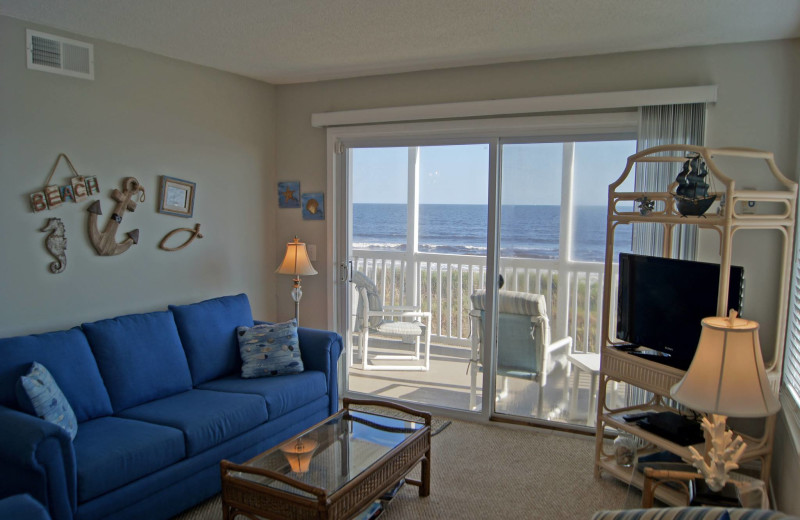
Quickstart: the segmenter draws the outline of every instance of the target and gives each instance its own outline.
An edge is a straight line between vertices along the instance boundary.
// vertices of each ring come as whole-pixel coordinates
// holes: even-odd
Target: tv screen
[[[669,355],[666,359],[654,359],[683,369],[687,369],[694,355],[701,332],[701,320],[706,317],[716,316],[720,266],[717,264],[620,253],[619,260],[619,283],[617,317],[617,338],[634,345],[646,347]],[[744,284],[743,267],[731,265],[727,311],[734,309],[741,314]]]

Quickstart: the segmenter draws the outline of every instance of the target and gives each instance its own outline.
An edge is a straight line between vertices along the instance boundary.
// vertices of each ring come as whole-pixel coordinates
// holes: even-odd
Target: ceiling
[[[472,65],[689,46],[782,39],[800,37],[800,0],[71,0],[0,0],[0,14],[277,84],[282,84]]]

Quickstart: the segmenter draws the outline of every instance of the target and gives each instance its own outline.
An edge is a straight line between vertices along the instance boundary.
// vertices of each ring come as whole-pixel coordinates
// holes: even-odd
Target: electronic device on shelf
[[[660,412],[651,414],[635,422],[639,427],[682,446],[697,444],[704,442],[704,435],[699,423],[679,414],[672,412]]]
[[[619,279],[616,334],[618,339],[636,345],[641,345],[658,352],[630,352],[635,355],[684,370],[688,368],[694,355],[700,335],[702,318],[717,315],[720,266],[716,264],[624,253],[619,254]],[[741,314],[744,285],[744,269],[739,266],[730,266],[729,291],[727,310],[733,309]]]

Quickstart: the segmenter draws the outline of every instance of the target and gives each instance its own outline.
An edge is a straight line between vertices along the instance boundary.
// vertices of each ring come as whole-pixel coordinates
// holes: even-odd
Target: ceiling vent
[[[93,44],[73,40],[27,29],[26,33],[27,65],[28,69],[36,70],[94,80]]]

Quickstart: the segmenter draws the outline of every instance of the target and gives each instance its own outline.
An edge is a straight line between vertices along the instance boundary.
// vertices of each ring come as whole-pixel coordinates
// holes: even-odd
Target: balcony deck
[[[349,370],[348,390],[352,392],[463,411],[470,409],[470,382],[469,361],[471,353],[470,347],[432,343],[430,369],[426,371],[394,370],[362,370],[360,353],[353,352],[353,364]],[[498,399],[496,405],[496,412],[526,418],[543,419],[567,425],[594,426],[596,412],[589,407],[595,405],[592,397],[596,390],[596,383],[589,372],[578,369],[564,357],[559,362],[559,366],[548,375],[547,383],[543,390],[542,409],[537,411],[540,390],[537,382],[507,377],[507,392],[503,392],[503,378],[498,378]],[[412,353],[413,345],[377,338],[370,338],[370,366],[374,355],[406,353]],[[625,385],[619,385],[615,392],[609,392],[609,398],[621,403],[624,399]],[[413,363],[406,360],[396,361],[381,359],[380,363],[384,365]],[[477,402],[480,407],[482,373],[478,373]]]

